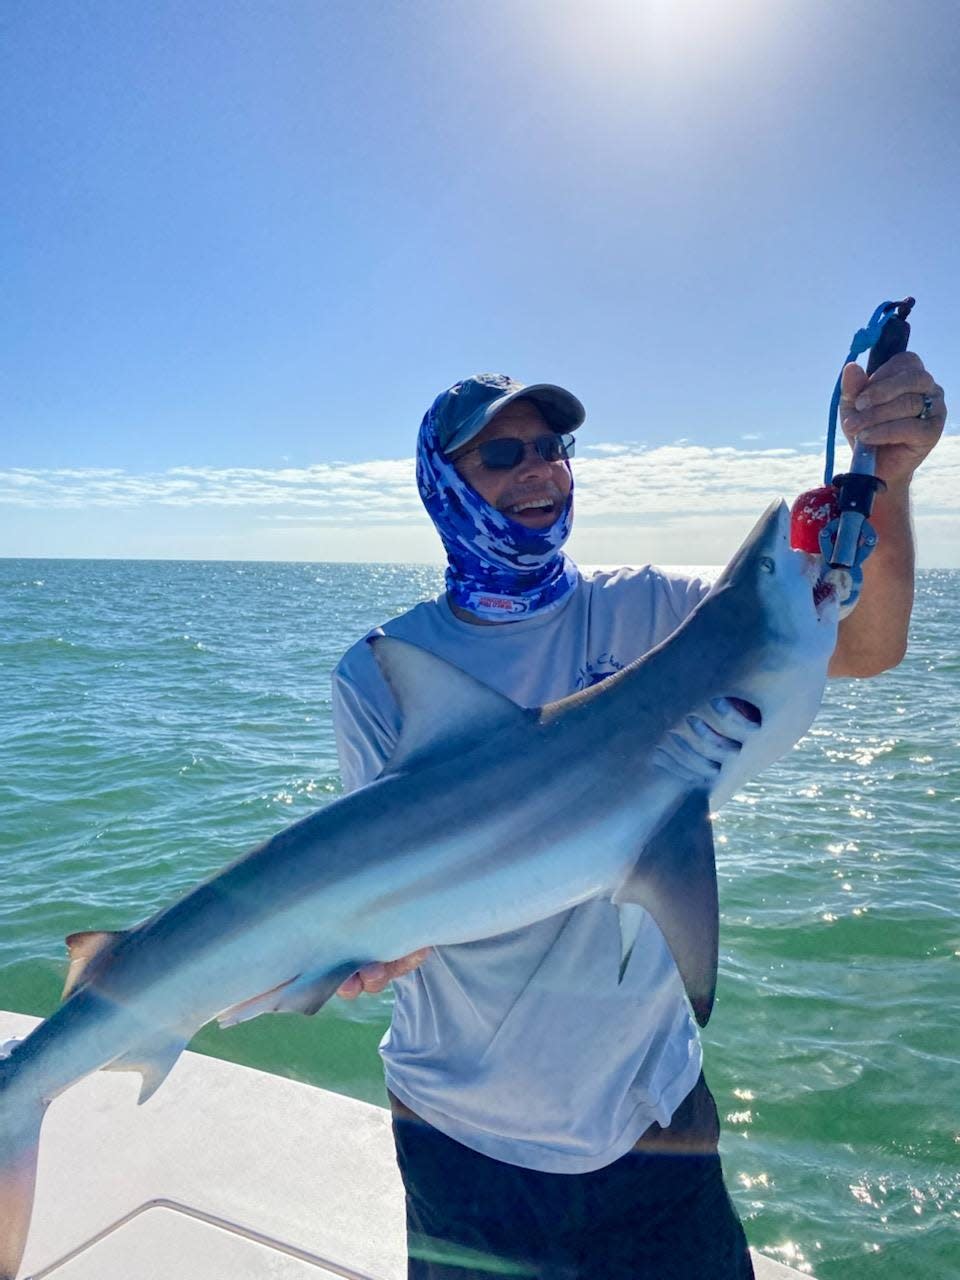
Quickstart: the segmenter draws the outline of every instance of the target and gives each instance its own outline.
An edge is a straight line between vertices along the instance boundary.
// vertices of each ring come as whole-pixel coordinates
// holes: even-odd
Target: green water
[[[922,574],[909,657],[899,669],[871,682],[833,682],[814,730],[792,754],[726,807],[717,822],[722,919],[720,1000],[705,1038],[707,1073],[725,1121],[723,1148],[727,1177],[754,1245],[826,1280],[952,1280],[960,1274],[960,1127],[957,1012],[960,971],[960,661],[957,651],[959,573]],[[0,1007],[45,1016],[57,1006],[65,969],[62,937],[74,930],[132,925],[266,835],[333,798],[340,790],[330,718],[329,671],[343,649],[371,626],[438,590],[439,574],[433,568],[394,566],[6,560],[0,568]],[[385,1098],[376,1047],[389,1018],[389,994],[328,1006],[315,1019],[275,1015],[225,1031],[207,1027],[192,1047],[383,1104]]]

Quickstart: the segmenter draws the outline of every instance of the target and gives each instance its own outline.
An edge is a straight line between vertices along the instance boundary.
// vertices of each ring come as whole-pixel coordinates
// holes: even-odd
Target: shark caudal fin
[[[45,1104],[40,1098],[25,1099],[20,1091],[14,1087],[15,1059],[2,1059],[0,1063],[0,1280],[15,1280],[25,1247],[33,1207],[39,1139]]]

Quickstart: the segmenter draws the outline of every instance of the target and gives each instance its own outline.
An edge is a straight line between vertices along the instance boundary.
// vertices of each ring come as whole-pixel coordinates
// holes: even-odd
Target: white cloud
[[[411,462],[378,461],[361,464],[323,464],[301,469],[208,468],[178,467],[162,472],[138,475],[113,469],[31,470],[19,469],[0,471],[0,504],[56,509],[65,508],[142,505],[167,506],[296,508],[324,507],[334,517],[362,514],[372,519],[383,518],[385,511],[404,512],[419,509]]]
[[[590,454],[598,454],[602,456],[632,454],[642,453],[648,447],[644,444],[630,443],[599,443],[584,445],[578,443],[576,453],[577,459]]]
[[[203,533],[195,554],[204,556],[218,530],[227,531],[241,555],[244,536],[260,538],[270,526],[286,532],[285,548],[292,548],[294,532],[306,540],[302,554],[314,558],[311,530],[336,545],[382,547],[381,558],[391,558],[390,530],[406,529],[420,541],[404,540],[404,546],[432,546],[432,536],[415,488],[413,459],[320,463],[306,468],[177,467],[161,472],[137,474],[114,468],[0,469],[0,506],[22,517],[19,537],[0,548],[0,554],[37,555],[25,540],[44,517],[46,548],[59,519],[71,533],[60,554],[92,554],[76,545],[76,532],[86,521],[105,520],[111,508],[147,545],[149,530],[192,518]],[[574,462],[577,490],[576,552],[583,560],[618,560],[626,557],[676,560],[721,560],[739,535],[776,495],[790,498],[819,483],[822,464],[820,450],[711,447],[681,442],[652,449],[636,443],[598,443],[587,446]],[[926,563],[957,563],[957,549],[951,539],[960,522],[960,437],[952,435],[943,440],[914,481],[914,501]]]

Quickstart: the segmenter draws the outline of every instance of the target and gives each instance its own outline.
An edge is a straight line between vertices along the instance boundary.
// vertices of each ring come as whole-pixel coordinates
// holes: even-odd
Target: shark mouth
[[[836,594],[836,589],[834,584],[824,578],[820,578],[813,587],[813,598],[815,606],[818,610],[822,604]]]
[[[813,601],[818,617],[822,617],[822,606],[835,598],[841,598],[836,579],[836,571],[832,570],[825,564],[822,556],[806,552],[795,550],[794,554],[802,556],[804,560],[804,573],[811,586]]]

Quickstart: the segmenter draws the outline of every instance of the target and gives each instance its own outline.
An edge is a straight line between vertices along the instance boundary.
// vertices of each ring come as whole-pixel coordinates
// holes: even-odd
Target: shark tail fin
[[[0,1060],[0,1280],[15,1280],[25,1247],[34,1199],[40,1129],[47,1104],[39,1097],[25,1098],[19,1090],[14,1088],[14,1078],[17,1074],[14,1059]]]

